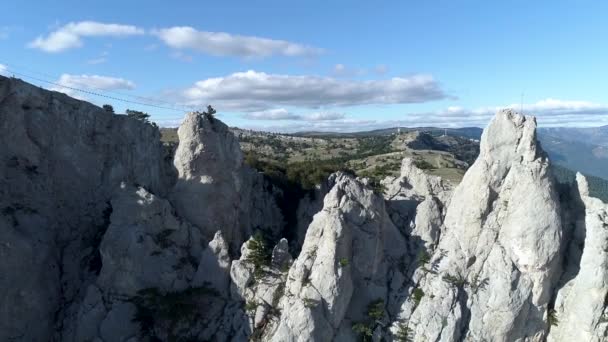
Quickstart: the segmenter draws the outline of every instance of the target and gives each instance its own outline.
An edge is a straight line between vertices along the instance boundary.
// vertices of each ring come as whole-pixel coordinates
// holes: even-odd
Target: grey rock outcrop
[[[445,211],[452,193],[451,186],[443,182],[440,177],[428,175],[416,167],[410,158],[403,158],[400,177],[388,177],[380,183],[385,186],[384,195],[387,211],[393,222],[408,239],[408,246],[413,261],[423,248],[431,251],[435,249],[442,233]]]
[[[262,175],[243,165],[243,158],[238,141],[226,125],[211,116],[198,113],[188,113],[178,131],[179,145],[175,153],[174,164],[178,172],[178,180],[171,194],[171,199],[175,206],[178,214],[199,228],[203,236],[210,239],[217,230],[221,230],[224,237],[234,249],[238,249],[247,237],[251,235],[254,229],[263,229],[277,235],[283,224],[283,218],[271,194],[266,191],[266,184]]]
[[[285,288],[285,295],[279,306],[282,314],[276,325],[268,328],[266,338],[272,341],[309,341],[352,340],[356,338],[351,328],[354,322],[365,319],[364,312],[370,303],[376,301],[382,302],[380,310],[384,311],[385,304],[390,305],[393,300],[389,295],[389,285],[397,276],[396,261],[405,253],[403,239],[386,214],[383,199],[350,175],[339,173],[332,175],[334,186],[325,197],[323,210],[316,214],[307,232],[302,251],[289,271]]]
[[[0,293],[2,305],[0,311],[0,340],[45,341],[62,329],[63,321],[72,314],[69,303],[82,301],[87,284],[92,281],[99,266],[98,244],[107,224],[110,208],[108,204],[114,191],[122,181],[139,184],[159,194],[166,193],[173,181],[169,165],[165,161],[158,129],[149,124],[130,118],[105,112],[97,106],[33,86],[19,80],[0,76],[0,201],[0,220],[2,240],[0,247]]]
[[[420,288],[425,295],[411,314],[405,309],[402,315],[416,340],[458,341],[464,339],[502,341],[541,341],[546,337],[548,307],[560,268],[560,248],[562,228],[558,195],[548,169],[549,163],[536,143],[534,118],[521,116],[510,111],[502,111],[497,114],[482,136],[480,156],[466,174],[461,184],[455,189],[446,213],[444,233],[430,262],[434,269],[423,268],[418,272]]]
[[[553,314],[557,322],[551,329],[546,341],[606,341],[608,337],[608,308],[605,303],[608,293],[608,205],[597,199],[589,196],[588,184],[583,175],[577,174],[578,191],[583,202],[585,211],[584,222],[578,222],[585,234],[584,245],[576,276],[559,289]]]

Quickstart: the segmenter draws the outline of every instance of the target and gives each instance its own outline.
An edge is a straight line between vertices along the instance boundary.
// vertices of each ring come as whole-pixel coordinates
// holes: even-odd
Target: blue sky
[[[608,2],[586,1],[297,1],[180,1],[178,5],[165,1],[53,1],[42,7],[39,1],[12,1],[4,4],[0,28],[0,72],[101,104],[110,103],[119,111],[129,108],[147,111],[160,125],[178,125],[184,108],[200,108],[209,102],[216,107],[222,119],[232,126],[283,131],[312,130],[358,130],[399,125],[410,126],[484,126],[497,108],[508,106],[519,108],[523,91],[524,113],[537,115],[540,126],[595,126],[608,124],[608,64],[608,21]],[[93,90],[135,101],[144,101],[130,96],[150,97],[163,107],[176,105],[180,110],[170,110],[109,100],[72,91],[64,86]],[[53,85],[18,74],[37,77],[57,84]]]

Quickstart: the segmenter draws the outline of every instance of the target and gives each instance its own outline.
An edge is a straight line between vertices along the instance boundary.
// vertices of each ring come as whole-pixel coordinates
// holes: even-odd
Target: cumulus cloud
[[[252,36],[235,35],[223,32],[217,32],[199,31],[191,27],[185,26],[166,28],[153,31],[154,34],[167,45],[173,48],[180,49],[190,49],[217,56],[258,57],[266,57],[275,55],[279,55],[291,57],[300,56],[308,57],[318,55],[323,53],[323,49],[282,40],[277,40]]]
[[[70,88],[89,90],[94,91],[99,90],[103,91],[122,90],[127,90],[134,89],[136,86],[134,82],[122,78],[94,75],[85,75],[87,74],[80,75],[62,74],[59,79],[55,82],[57,85],[52,87],[51,90],[62,92],[70,96],[80,99],[86,99],[82,92]]]
[[[416,123],[420,126],[424,125],[448,127],[454,127],[473,126],[484,127],[500,108],[511,108],[519,111],[523,109],[524,115],[532,115],[536,117],[539,126],[589,126],[608,123],[608,105],[603,105],[587,101],[574,101],[549,98],[525,105],[513,104],[502,106],[468,109],[460,107],[449,107],[443,110],[431,112],[408,114],[402,122],[406,125]]]
[[[5,65],[1,64],[0,65],[0,75],[7,75],[7,67]]]
[[[121,78],[95,75],[79,75],[63,74],[56,83],[57,83],[63,86],[78,88],[105,90],[134,89],[136,85],[132,81]]]
[[[365,69],[355,68],[349,67],[343,64],[336,64],[332,70],[332,74],[337,77],[350,77],[361,76],[367,73]]]
[[[253,112],[244,114],[243,117],[253,120],[299,120],[300,116],[296,114],[291,113],[287,110],[283,108],[278,108],[276,109],[269,109],[269,110]]]
[[[135,26],[130,25],[112,24],[89,21],[84,21],[80,22],[72,22],[65,25],[45,36],[40,36],[28,44],[29,48],[34,48],[53,53],[60,52],[69,49],[83,46],[82,37],[88,37],[112,36],[116,37],[138,35],[144,34],[144,30]]]
[[[248,128],[270,131],[288,132],[309,131],[326,131],[345,132],[364,131],[382,128],[397,127],[447,127],[451,128],[462,127],[485,127],[499,109],[510,108],[520,111],[522,104],[512,104],[503,106],[474,108],[470,109],[454,106],[439,110],[424,112],[414,112],[408,113],[398,120],[349,119],[344,117],[331,121],[317,121],[311,120],[304,122],[292,122],[280,125],[256,125],[250,124]],[[608,105],[604,105],[586,101],[571,101],[548,98],[534,103],[523,104],[523,114],[535,116],[540,127],[584,127],[604,125],[608,124]]]
[[[317,112],[305,114],[295,114],[283,108],[276,108],[263,111],[245,113],[242,117],[252,120],[281,120],[304,121],[331,121],[345,118],[345,114],[332,112]]]
[[[344,80],[326,77],[314,76],[298,76],[271,74],[253,71],[235,73],[224,77],[211,78],[197,82],[192,86],[176,94],[185,104],[194,105],[204,105],[211,103],[223,110],[229,110],[251,112],[267,110],[282,106],[295,107],[316,108],[332,106],[351,106],[373,104],[387,104],[418,103],[443,99],[448,97],[431,75],[416,75],[408,77],[399,77],[383,80]]]

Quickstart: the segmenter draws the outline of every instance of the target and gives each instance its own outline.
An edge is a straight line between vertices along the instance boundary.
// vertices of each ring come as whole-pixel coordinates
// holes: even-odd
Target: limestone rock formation
[[[549,162],[536,140],[536,120],[508,110],[498,112],[483,134],[478,158],[455,189],[418,169],[408,158],[403,161],[400,176],[384,179],[382,195],[371,189],[367,181],[339,171],[299,205],[296,223],[285,232],[283,218],[275,199],[280,195],[262,174],[244,165],[238,142],[223,122],[207,115],[189,113],[179,130],[180,142],[174,159],[168,157],[154,125],[128,117],[109,113],[93,105],[35,87],[15,79],[0,78],[0,224],[0,341],[120,341],[179,340],[230,341],[351,341],[359,339],[378,341],[608,341],[608,205],[590,196],[586,178],[577,174],[577,187],[554,183]]]
[[[558,291],[555,306],[553,313],[555,324],[551,329],[546,341],[604,341],[608,339],[608,309],[606,301],[608,294],[608,205],[598,199],[590,197],[586,179],[581,174],[577,174],[578,191],[584,205],[584,221],[578,223],[578,228],[584,232],[584,248],[581,256],[577,274]]]
[[[204,236],[210,239],[217,230],[221,230],[226,240],[235,248],[239,248],[243,241],[252,234],[254,229],[264,229],[275,235],[282,227],[282,216],[271,195],[265,189],[267,185],[260,174],[243,165],[243,157],[237,139],[225,124],[211,116],[198,113],[188,113],[178,131],[179,144],[175,154],[174,164],[178,172],[178,180],[172,191],[171,198],[179,215],[192,223],[199,228]]]
[[[98,246],[108,222],[112,194],[122,181],[139,184],[158,194],[166,193],[173,181],[164,156],[158,128],[134,119],[105,112],[97,106],[33,86],[19,80],[0,76],[0,190],[0,260],[0,290],[2,301],[0,313],[0,340],[46,341],[62,329],[64,317],[69,315],[68,304],[82,299],[87,285],[94,278],[99,266]]]
[[[356,338],[350,325],[369,319],[363,314],[370,303],[377,302],[382,313],[395,300],[388,294],[393,280],[398,277],[397,261],[406,252],[403,238],[394,226],[385,211],[383,199],[351,176],[343,173],[332,174],[333,189],[325,196],[323,210],[316,214],[307,232],[302,251],[289,271],[285,288],[285,295],[280,304],[281,317],[275,326],[267,328],[267,339],[273,341],[307,341],[352,340]]]
[[[164,339],[179,330],[180,335],[223,341],[251,334],[237,325],[242,302],[230,299],[230,245],[238,245],[256,228],[278,235],[284,223],[269,185],[261,174],[242,165],[241,151],[236,140],[223,123],[192,113],[182,127],[184,139],[174,163],[161,143],[159,131],[154,125],[122,115],[115,115],[88,103],[26,84],[19,80],[0,77],[0,148],[0,257],[0,291],[2,302],[0,313],[0,340],[52,341],[78,341],[93,340],[118,341],[155,336]],[[162,311],[164,305],[177,301],[197,304],[186,315],[175,318],[158,316],[152,329],[144,313],[151,308]],[[193,315],[198,318],[187,331],[182,325],[192,323]]]

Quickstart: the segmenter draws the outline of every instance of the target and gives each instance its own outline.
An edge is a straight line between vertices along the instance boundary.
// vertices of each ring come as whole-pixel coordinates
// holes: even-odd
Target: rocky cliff
[[[585,178],[579,174],[577,187],[555,183],[550,163],[536,139],[536,120],[507,110],[498,113],[483,133],[479,156],[456,189],[419,169],[408,159],[403,160],[400,177],[387,177],[374,191],[365,180],[343,172],[333,174],[321,188],[301,201],[293,228],[286,226],[276,201],[281,193],[263,175],[245,165],[236,138],[218,118],[197,113],[188,114],[179,130],[180,143],[174,155],[167,154],[160,142],[157,128],[146,122],[106,112],[93,105],[35,87],[18,80],[0,77],[0,246],[0,341],[248,341],[608,341],[608,205],[590,196]]]

